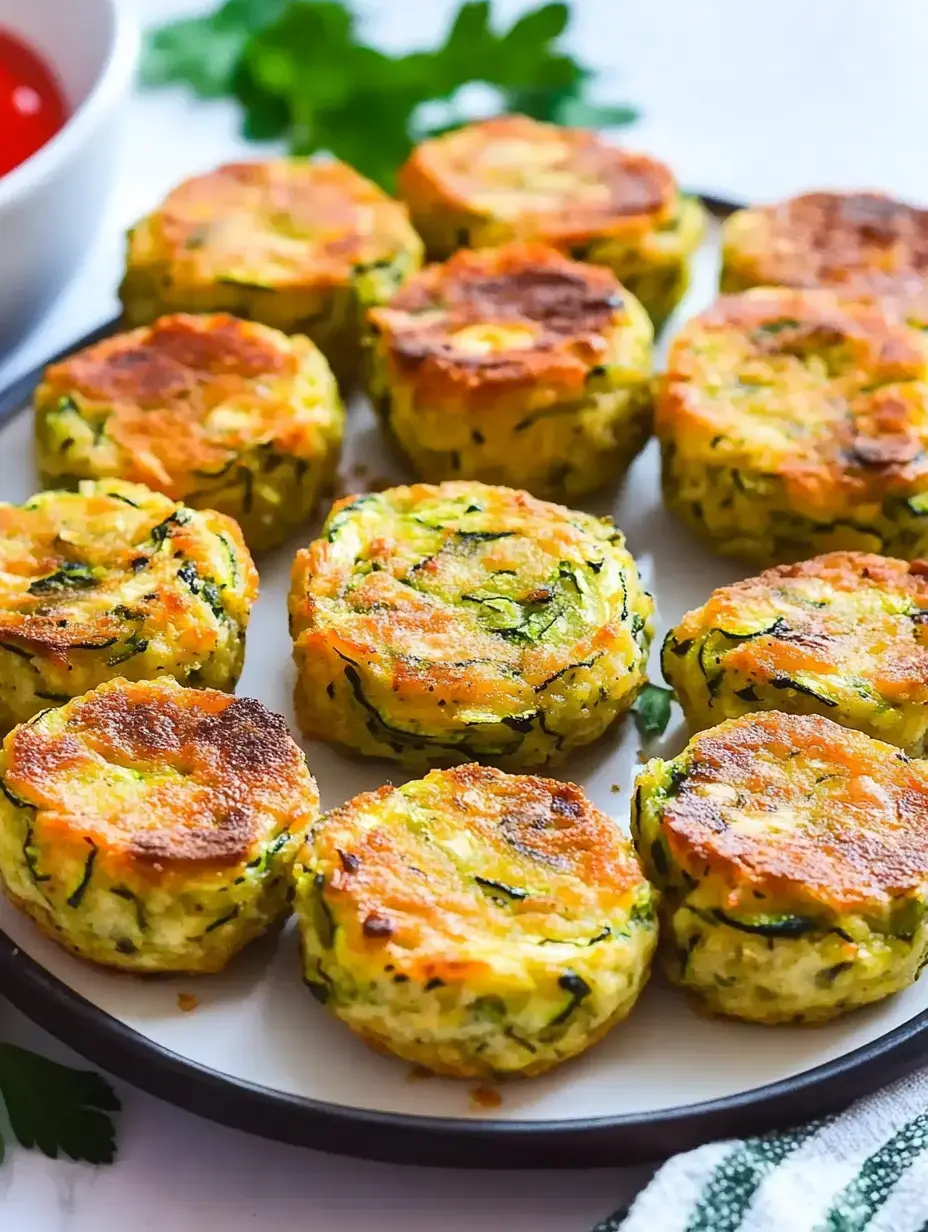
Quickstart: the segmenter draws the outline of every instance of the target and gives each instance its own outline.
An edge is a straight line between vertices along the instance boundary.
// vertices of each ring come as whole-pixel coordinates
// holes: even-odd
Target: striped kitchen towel
[[[617,1212],[592,1232],[928,1232],[928,1070],[923,1070],[856,1104],[841,1115],[794,1130],[746,1140],[714,1143],[675,1157],[665,1163],[629,1209]]]

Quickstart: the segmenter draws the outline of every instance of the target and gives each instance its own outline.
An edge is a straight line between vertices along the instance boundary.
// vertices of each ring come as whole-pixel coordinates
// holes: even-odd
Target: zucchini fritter
[[[0,734],[44,708],[64,702],[116,676],[149,680],[167,674],[188,685],[233,690],[242,669],[246,629],[257,590],[257,574],[236,523],[219,513],[191,509],[138,485],[115,481],[81,483],[79,493],[43,492],[20,506],[0,503]]]
[[[183,182],[169,194],[159,208],[129,231],[126,274],[119,292],[129,325],[147,324],[166,312],[227,311],[289,332],[307,334],[321,348],[340,381],[351,381],[358,366],[364,308],[389,300],[404,278],[421,264],[422,243],[410,224],[405,208],[343,162],[315,163],[298,158],[229,165]]]
[[[336,502],[319,539],[295,559],[290,597],[290,618],[298,676],[295,705],[303,730],[310,737],[336,742],[369,756],[385,757],[418,766],[490,759],[511,769],[560,761],[570,750],[598,738],[615,718],[630,707],[644,681],[653,607],[621,534],[610,521],[538,501],[526,493],[469,482],[395,488]]]
[[[629,1013],[647,978],[656,939],[655,894],[614,821],[596,810],[576,785],[469,765],[359,796],[320,820],[296,865],[296,907],[301,928],[306,982],[313,994],[364,1039],[407,1060],[453,1076],[535,1075],[583,1051]]]
[[[758,577],[716,590],[702,607],[689,612],[667,636],[662,653],[663,675],[675,690],[691,729],[700,729],[758,709],[820,714],[900,747],[914,757],[928,752],[928,565],[860,553],[838,552],[769,570]]]
[[[642,303],[658,328],[682,298],[689,281],[689,259],[700,243],[706,226],[700,202],[682,195],[669,169],[654,159],[609,145],[593,132],[557,126],[514,114],[471,124],[420,144],[400,170],[398,184],[431,259],[443,259],[461,247],[492,247],[514,240],[536,240],[555,246],[577,259],[607,266]]]
[[[9,897],[51,937],[81,956],[101,964],[142,972],[208,972],[220,970],[234,953],[273,923],[285,909],[293,861],[319,811],[316,785],[282,718],[252,699],[235,699],[214,691],[185,689],[172,680],[137,682],[114,680],[56,710],[43,712],[8,735],[0,752],[0,876]]]
[[[732,214],[722,226],[722,291],[731,292],[762,285],[799,287],[834,286],[847,291],[878,294],[906,289],[922,290],[928,281],[928,212],[877,192],[838,193],[813,192],[773,205],[748,208]]]
[[[711,1011],[768,1024],[821,1021],[910,986],[928,953],[928,769],[895,748],[819,716],[763,712],[731,720],[697,736],[673,761],[651,760],[639,777],[633,806],[632,836],[649,878],[662,892],[662,963],[670,979],[691,991]]]
[[[390,305],[368,314],[373,339],[370,380],[372,397],[421,478],[433,482],[451,478],[475,479],[527,489],[541,497],[575,497],[590,492],[625,469],[644,445],[651,428],[652,326],[643,308],[606,269],[572,261],[542,244],[514,244],[497,249],[459,252],[445,264],[430,266],[407,283]]]
[[[829,289],[800,290],[763,288],[724,298],[685,326],[671,348],[667,372],[656,400],[655,429],[662,443],[665,500],[721,552],[766,565],[787,562],[837,548],[877,552],[912,560],[928,554],[928,359],[924,331],[915,327],[925,304],[863,302]]]
[[[74,487],[79,480],[117,477],[141,483],[197,508],[214,508],[237,519],[252,549],[264,550],[286,539],[292,530],[310,517],[320,493],[335,472],[345,417],[334,378],[323,356],[305,336],[288,337],[264,326],[220,314],[164,316],[149,326],[107,338],[48,368],[35,396],[37,451],[44,482],[49,486]]]

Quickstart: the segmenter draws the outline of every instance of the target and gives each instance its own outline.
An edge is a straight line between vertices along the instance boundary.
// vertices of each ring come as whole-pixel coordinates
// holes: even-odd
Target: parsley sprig
[[[395,172],[418,139],[453,127],[468,118],[456,95],[468,84],[481,82],[497,91],[500,111],[518,111],[542,120],[590,127],[623,125],[637,116],[627,105],[601,105],[586,98],[594,73],[559,47],[571,19],[567,3],[546,3],[521,15],[504,31],[494,25],[491,0],[469,0],[461,5],[442,44],[434,48],[396,55],[367,43],[351,4],[337,0],[228,0],[210,14],[165,25],[149,33],[141,78],[149,87],[183,83],[201,98],[234,97],[243,109],[243,134],[251,140],[284,140],[293,154],[308,155],[324,150],[346,161],[389,190],[394,186]]]
[[[11,1044],[0,1044],[0,1092],[13,1134],[23,1147],[40,1150],[51,1159],[63,1154],[74,1160],[100,1164],[113,1162],[115,1154],[114,1124],[110,1114],[120,1110],[119,1099],[104,1078],[92,1072],[73,1069]],[[0,1161],[4,1152],[4,1141],[0,1135]]]
[[[671,718],[671,704],[674,698],[674,693],[672,689],[650,683],[646,683],[640,692],[633,707],[632,712],[639,734],[646,739],[663,734]]]

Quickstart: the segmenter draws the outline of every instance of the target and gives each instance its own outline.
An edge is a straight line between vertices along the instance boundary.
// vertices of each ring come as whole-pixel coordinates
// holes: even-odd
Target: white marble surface
[[[820,185],[878,186],[928,201],[928,165],[921,153],[928,112],[928,11],[923,0],[714,0],[574,0],[577,49],[607,72],[608,92],[641,104],[645,116],[628,139],[671,160],[686,183],[756,200]],[[648,1169],[531,1173],[457,1173],[360,1163],[268,1143],[188,1116],[120,1084],[119,1160],[113,1168],[91,1169],[12,1149],[0,1170],[0,1227],[9,1232],[291,1232],[436,1232],[580,1232],[631,1196],[648,1175]],[[210,164],[245,153],[231,111],[221,103],[194,108],[180,92],[136,97],[128,107],[121,171],[98,241],[45,321],[13,354],[0,361],[0,387],[113,313],[121,256],[121,230],[177,179]],[[442,25],[452,0],[368,0],[370,17],[392,40],[426,39]],[[65,1057],[66,1052],[0,1001],[0,1036]],[[203,0],[137,0],[143,20],[203,7]],[[502,12],[519,9],[519,0],[498,0]]]

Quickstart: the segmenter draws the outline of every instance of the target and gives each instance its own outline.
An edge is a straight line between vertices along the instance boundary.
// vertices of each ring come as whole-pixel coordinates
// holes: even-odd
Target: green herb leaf
[[[262,141],[284,139],[293,155],[331,152],[386,188],[393,189],[396,171],[423,132],[417,117],[426,103],[445,104],[441,125],[425,131],[447,131],[467,120],[455,97],[462,88],[475,80],[498,92],[501,111],[522,111],[538,119],[581,124],[619,124],[632,116],[631,108],[585,103],[582,93],[592,73],[557,47],[569,24],[570,10],[566,3],[545,3],[521,15],[506,31],[495,29],[491,0],[468,0],[461,4],[441,46],[408,54],[394,54],[365,43],[350,3],[345,0],[228,0],[210,15],[165,26],[149,34],[143,64],[142,82],[150,87],[182,82],[201,97],[233,96],[241,106],[245,138]]]
[[[671,718],[671,703],[674,697],[674,690],[649,683],[645,685],[639,694],[632,711],[639,734],[646,738],[663,734]]]
[[[49,1060],[30,1051],[8,1044],[0,1044],[0,1090],[14,1135],[23,1146],[30,1149],[36,1148],[53,1159],[62,1153],[74,1160],[99,1164],[112,1162],[115,1156],[114,1125],[110,1113],[118,1111],[121,1106],[115,1092],[102,1077],[92,1072],[73,1069]]]
[[[147,37],[141,73],[142,84],[152,87],[180,83],[188,85],[200,98],[223,97],[231,92],[237,69],[247,44],[255,32],[269,25],[289,4],[291,0],[228,0],[216,12],[207,16],[176,21],[151,31]]]
[[[557,122],[569,126],[594,128],[603,127],[619,127],[630,123],[637,119],[639,113],[635,108],[624,105],[601,105],[587,102],[574,96],[564,98],[558,106],[557,115]]]
[[[241,63],[236,68],[232,84],[232,91],[243,107],[242,134],[248,140],[258,142],[276,141],[288,136],[291,122],[290,111],[285,101],[265,90],[256,82],[245,64]]]

